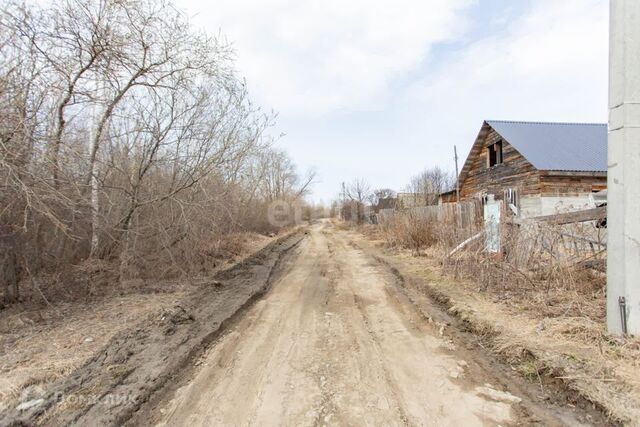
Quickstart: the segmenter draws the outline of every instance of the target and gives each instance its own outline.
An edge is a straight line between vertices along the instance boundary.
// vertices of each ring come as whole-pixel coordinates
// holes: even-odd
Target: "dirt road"
[[[336,230],[328,223],[313,225],[308,237],[299,247],[299,254],[265,297],[254,305],[206,354],[193,379],[160,408],[161,425],[173,426],[314,425],[506,425],[518,423],[518,397],[492,389],[487,379],[467,374],[467,362],[459,359],[446,340],[438,332],[438,326],[428,322],[402,296],[392,284],[392,276],[370,257],[350,243],[346,234]]]

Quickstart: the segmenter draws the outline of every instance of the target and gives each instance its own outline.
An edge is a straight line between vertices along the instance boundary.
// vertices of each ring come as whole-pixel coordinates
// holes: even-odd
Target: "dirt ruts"
[[[218,336],[233,316],[249,306],[265,292],[277,277],[278,265],[304,238],[304,232],[299,231],[283,237],[235,266],[218,274],[215,278],[197,287],[189,296],[178,302],[171,308],[151,316],[134,327],[116,335],[88,362],[69,376],[59,379],[48,388],[42,398],[29,402],[31,406],[0,415],[0,426],[29,425],[119,425],[128,420],[153,393],[160,389],[195,358],[199,352]]]
[[[268,294],[249,309],[215,341],[200,359],[198,368],[182,378],[181,386],[141,411],[145,423],[166,426],[252,425],[261,426],[293,425],[298,426],[347,425],[365,426],[450,425],[478,426],[491,425],[582,425],[574,412],[537,404],[525,388],[518,387],[505,371],[485,362],[487,357],[473,349],[460,348],[449,336],[450,322],[442,321],[438,308],[432,305],[426,315],[408,298],[402,285],[402,274],[354,244],[352,236],[325,222],[311,227],[309,237],[301,243],[297,256],[290,259],[291,265],[274,283]]]
[[[113,338],[97,356],[67,379],[56,382],[40,405],[5,418],[5,422],[51,425],[154,425],[179,426],[242,425],[276,426],[369,425],[456,425],[473,426],[496,425],[606,425],[608,420],[584,408],[563,407],[562,402],[542,400],[535,385],[526,383],[482,347],[482,339],[465,330],[465,326],[423,291],[424,284],[372,247],[332,225],[328,220],[310,226],[306,235],[294,234],[267,248],[198,289],[174,307]]]

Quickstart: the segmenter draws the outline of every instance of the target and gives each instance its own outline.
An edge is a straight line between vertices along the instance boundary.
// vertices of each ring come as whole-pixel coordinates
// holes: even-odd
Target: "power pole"
[[[344,180],[342,183],[342,200],[340,212],[341,217],[343,220],[345,219],[344,212],[346,200],[346,188]]]
[[[607,225],[608,229],[607,280],[607,326],[610,333],[619,334],[624,333],[640,335],[640,216],[640,133],[640,0],[610,0],[609,115]]]
[[[456,203],[460,203],[459,196],[459,183],[458,160],[457,149],[455,144],[454,147],[454,154],[455,164],[456,184]]]

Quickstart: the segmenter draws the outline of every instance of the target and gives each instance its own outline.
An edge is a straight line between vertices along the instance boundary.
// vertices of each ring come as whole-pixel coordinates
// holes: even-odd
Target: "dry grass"
[[[174,304],[185,296],[197,284],[216,271],[224,268],[263,248],[276,238],[252,233],[241,233],[226,244],[215,247],[216,253],[209,256],[218,261],[199,276],[192,275],[179,280],[151,280],[140,278],[124,280],[118,280],[118,269],[114,263],[102,262],[83,263],[63,272],[41,277],[39,282],[51,305],[46,304],[30,286],[25,286],[24,303],[0,310],[0,413],[33,396],[39,398],[40,388],[61,377],[67,376],[87,361],[117,333],[135,325],[140,321]]]
[[[599,405],[614,419],[633,425],[640,420],[640,339],[611,337],[605,331],[605,296],[606,276],[601,272],[584,267],[583,260],[603,260],[605,255],[587,245],[576,245],[561,236],[566,234],[588,236],[596,241],[602,232],[591,225],[510,229],[503,240],[503,255],[499,258],[484,252],[482,238],[450,256],[452,248],[478,230],[466,230],[462,233],[450,226],[428,227],[419,226],[414,229],[433,234],[420,241],[431,242],[416,250],[415,241],[405,229],[415,223],[411,217],[399,215],[377,227],[361,227],[360,231],[379,244],[393,250],[394,258],[401,261],[410,272],[426,280],[428,288],[423,291],[445,302],[452,313],[465,320],[477,334],[488,337],[494,351],[504,357],[527,378],[538,383],[543,376],[560,380],[569,388]]]
[[[114,297],[97,304],[61,304],[49,309],[22,311],[18,307],[3,312],[0,318],[0,365],[2,369],[2,379],[0,383],[0,400],[3,406],[0,411],[15,405],[19,400],[23,400],[33,387],[43,386],[60,377],[68,375],[86,361],[116,333],[131,326],[143,318],[178,299],[185,291],[178,291],[170,293],[140,296],[132,295],[121,297]]]
[[[454,251],[460,243],[483,231],[479,224],[464,228],[446,223],[438,223],[410,212],[403,212],[395,215],[377,227],[361,227],[361,231],[373,238],[383,240],[389,248],[409,249],[413,255],[424,255],[438,260],[445,272],[455,279],[473,281],[479,290],[523,311],[534,311],[543,317],[587,318],[594,322],[602,322],[605,316],[604,295],[606,276],[602,273],[584,266],[584,261],[604,260],[604,253],[581,242],[579,247],[564,235],[585,236],[595,239],[600,231],[592,225],[554,227],[550,226],[503,226],[502,250],[500,254],[489,254],[484,249],[484,235],[471,241],[461,250]]]

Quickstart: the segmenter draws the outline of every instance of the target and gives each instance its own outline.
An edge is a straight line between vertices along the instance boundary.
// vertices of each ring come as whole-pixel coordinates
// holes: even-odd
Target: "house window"
[[[502,141],[497,141],[497,142],[487,147],[488,153],[488,167],[492,167],[499,164],[503,163]]]
[[[518,215],[519,204],[519,199],[518,190],[515,188],[510,188],[505,190],[504,191],[504,200],[508,209],[509,209],[516,215]]]
[[[508,205],[509,204],[513,205],[518,208],[518,193],[517,189],[513,188],[509,188],[504,191],[504,199]]]

